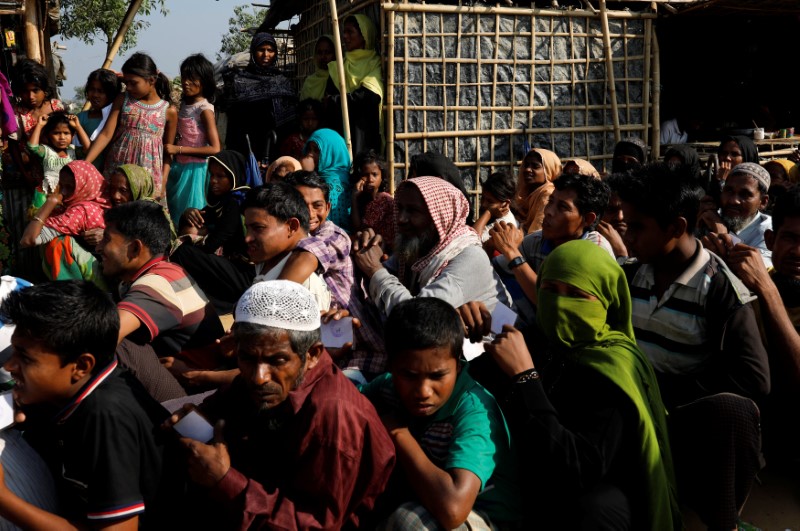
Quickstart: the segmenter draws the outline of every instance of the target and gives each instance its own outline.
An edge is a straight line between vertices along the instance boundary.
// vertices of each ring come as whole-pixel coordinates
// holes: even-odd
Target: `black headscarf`
[[[699,179],[701,171],[698,152],[693,147],[683,144],[673,146],[667,150],[664,156],[665,161],[674,156],[680,158],[682,161],[682,167],[687,176],[693,180]]]
[[[635,137],[626,137],[618,142],[615,147],[612,162],[612,173],[622,173],[640,168],[646,162],[647,152],[647,147],[642,139]],[[636,159],[638,163],[623,162],[616,159],[621,155],[629,156]]]
[[[246,193],[250,188],[246,182],[246,159],[242,154],[234,150],[223,150],[208,158],[209,162],[213,161],[221,165],[225,170],[231,180],[232,184],[231,192],[240,204],[243,200]],[[216,207],[219,203],[208,206]]]
[[[743,162],[748,162],[759,163],[759,157],[757,148],[753,141],[748,136],[737,135],[733,136],[726,136],[721,141],[718,148],[718,153],[726,142],[733,141],[738,145],[742,153]]]
[[[422,154],[412,156],[410,167],[410,174],[417,177],[428,176],[433,176],[441,178],[459,189],[466,198],[469,204],[469,212],[467,220],[469,225],[473,220],[473,205],[460,174],[458,169],[452,161],[440,153],[429,151]]]
[[[276,51],[277,52],[277,41],[271,34],[265,32],[255,33],[250,44],[250,61],[248,66],[248,70],[254,73],[262,75],[270,72],[275,69],[275,64],[277,60],[277,53],[276,54],[271,62],[265,66],[261,66],[255,63],[253,55],[255,50],[259,47],[265,44],[271,44]]]

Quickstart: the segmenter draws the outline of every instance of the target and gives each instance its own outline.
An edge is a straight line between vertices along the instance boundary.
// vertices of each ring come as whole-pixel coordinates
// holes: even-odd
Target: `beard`
[[[412,236],[406,235],[399,233],[396,235],[394,245],[394,252],[400,261],[408,264],[412,264],[416,262],[430,251],[438,240],[434,235],[434,231],[429,230],[421,234]]]
[[[738,233],[748,225],[752,218],[753,217],[749,218],[741,216],[721,216],[722,221],[730,233]]]

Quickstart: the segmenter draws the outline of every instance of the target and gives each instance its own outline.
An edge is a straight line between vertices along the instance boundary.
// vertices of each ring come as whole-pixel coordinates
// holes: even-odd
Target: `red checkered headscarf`
[[[411,270],[419,276],[421,287],[438,276],[450,260],[468,245],[481,245],[479,235],[465,223],[469,212],[469,202],[458,189],[440,177],[418,177],[404,181],[398,186],[398,190],[414,185],[423,197],[439,237],[439,241],[429,253],[410,266]],[[395,223],[397,223],[398,210],[395,202]],[[401,277],[406,265],[400,263]]]
[[[74,175],[75,187],[73,194],[63,200],[65,211],[61,214],[48,217],[45,221],[45,225],[54,229],[65,235],[78,236],[88,229],[105,227],[103,216],[103,211],[109,207],[108,200],[103,196],[105,189],[105,179],[93,164],[77,159],[66,166]]]

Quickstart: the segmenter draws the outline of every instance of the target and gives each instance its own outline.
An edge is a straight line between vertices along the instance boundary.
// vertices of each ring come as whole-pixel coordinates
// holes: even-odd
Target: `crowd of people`
[[[650,162],[644,141],[630,137],[615,145],[610,173],[538,146],[525,153],[516,172],[493,172],[485,179],[477,213],[454,162],[434,151],[413,156],[407,177],[390,191],[381,133],[382,85],[374,24],[363,14],[344,20],[345,78],[355,156],[352,160],[341,133],[340,88],[330,35],[315,43],[316,71],[303,84],[299,106],[276,62],[277,43],[265,32],[253,36],[248,66],[225,80],[226,134],[216,131],[214,69],[197,54],[181,63],[182,101],[171,105],[168,81],[146,54],[134,53],[116,73],[96,70],[85,85],[90,109],[75,116],[65,113],[40,65],[22,60],[1,103],[17,120],[6,121],[0,259],[16,273],[0,285],[0,320],[9,340],[0,384],[13,399],[13,425],[0,432],[0,528],[374,529],[682,529],[682,510],[692,509],[709,529],[734,529],[763,462],[796,465],[800,367],[800,187],[800,166],[786,159],[761,162],[752,139],[726,136],[718,145],[717,164],[702,170],[697,153],[686,145],[669,148],[662,162]],[[262,177],[247,160],[250,152],[273,160]]]

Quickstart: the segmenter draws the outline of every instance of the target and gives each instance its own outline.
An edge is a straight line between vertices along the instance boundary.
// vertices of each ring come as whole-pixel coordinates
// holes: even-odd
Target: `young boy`
[[[118,366],[114,356],[119,330],[118,312],[112,300],[92,283],[80,281],[63,281],[38,285],[10,294],[0,307],[1,318],[16,325],[12,338],[12,357],[4,364],[15,380],[14,399],[21,409],[17,416],[27,438],[48,464],[56,482],[62,509],[58,515],[41,510],[17,497],[0,480],[0,516],[23,528],[52,529],[94,528],[135,529],[144,522],[144,515],[151,525],[165,523],[158,505],[168,503],[162,478],[173,477],[162,473],[162,464],[167,461],[161,441],[155,438],[156,428],[169,414]]]
[[[519,228],[519,223],[511,211],[511,204],[514,198],[516,187],[516,179],[507,172],[497,172],[491,174],[481,186],[482,190],[480,209],[480,217],[472,227],[480,234],[484,248],[491,258],[495,251],[490,232],[499,220]]]
[[[520,521],[521,514],[519,491],[508,430],[496,400],[468,374],[465,363],[460,360],[464,335],[462,323],[454,308],[440,300],[432,298],[413,298],[397,305],[386,322],[386,339],[390,371],[363,387],[362,391],[376,406],[394,442],[399,466],[403,471],[413,498],[396,509],[385,524],[389,529],[453,529],[466,523],[474,530]]]

